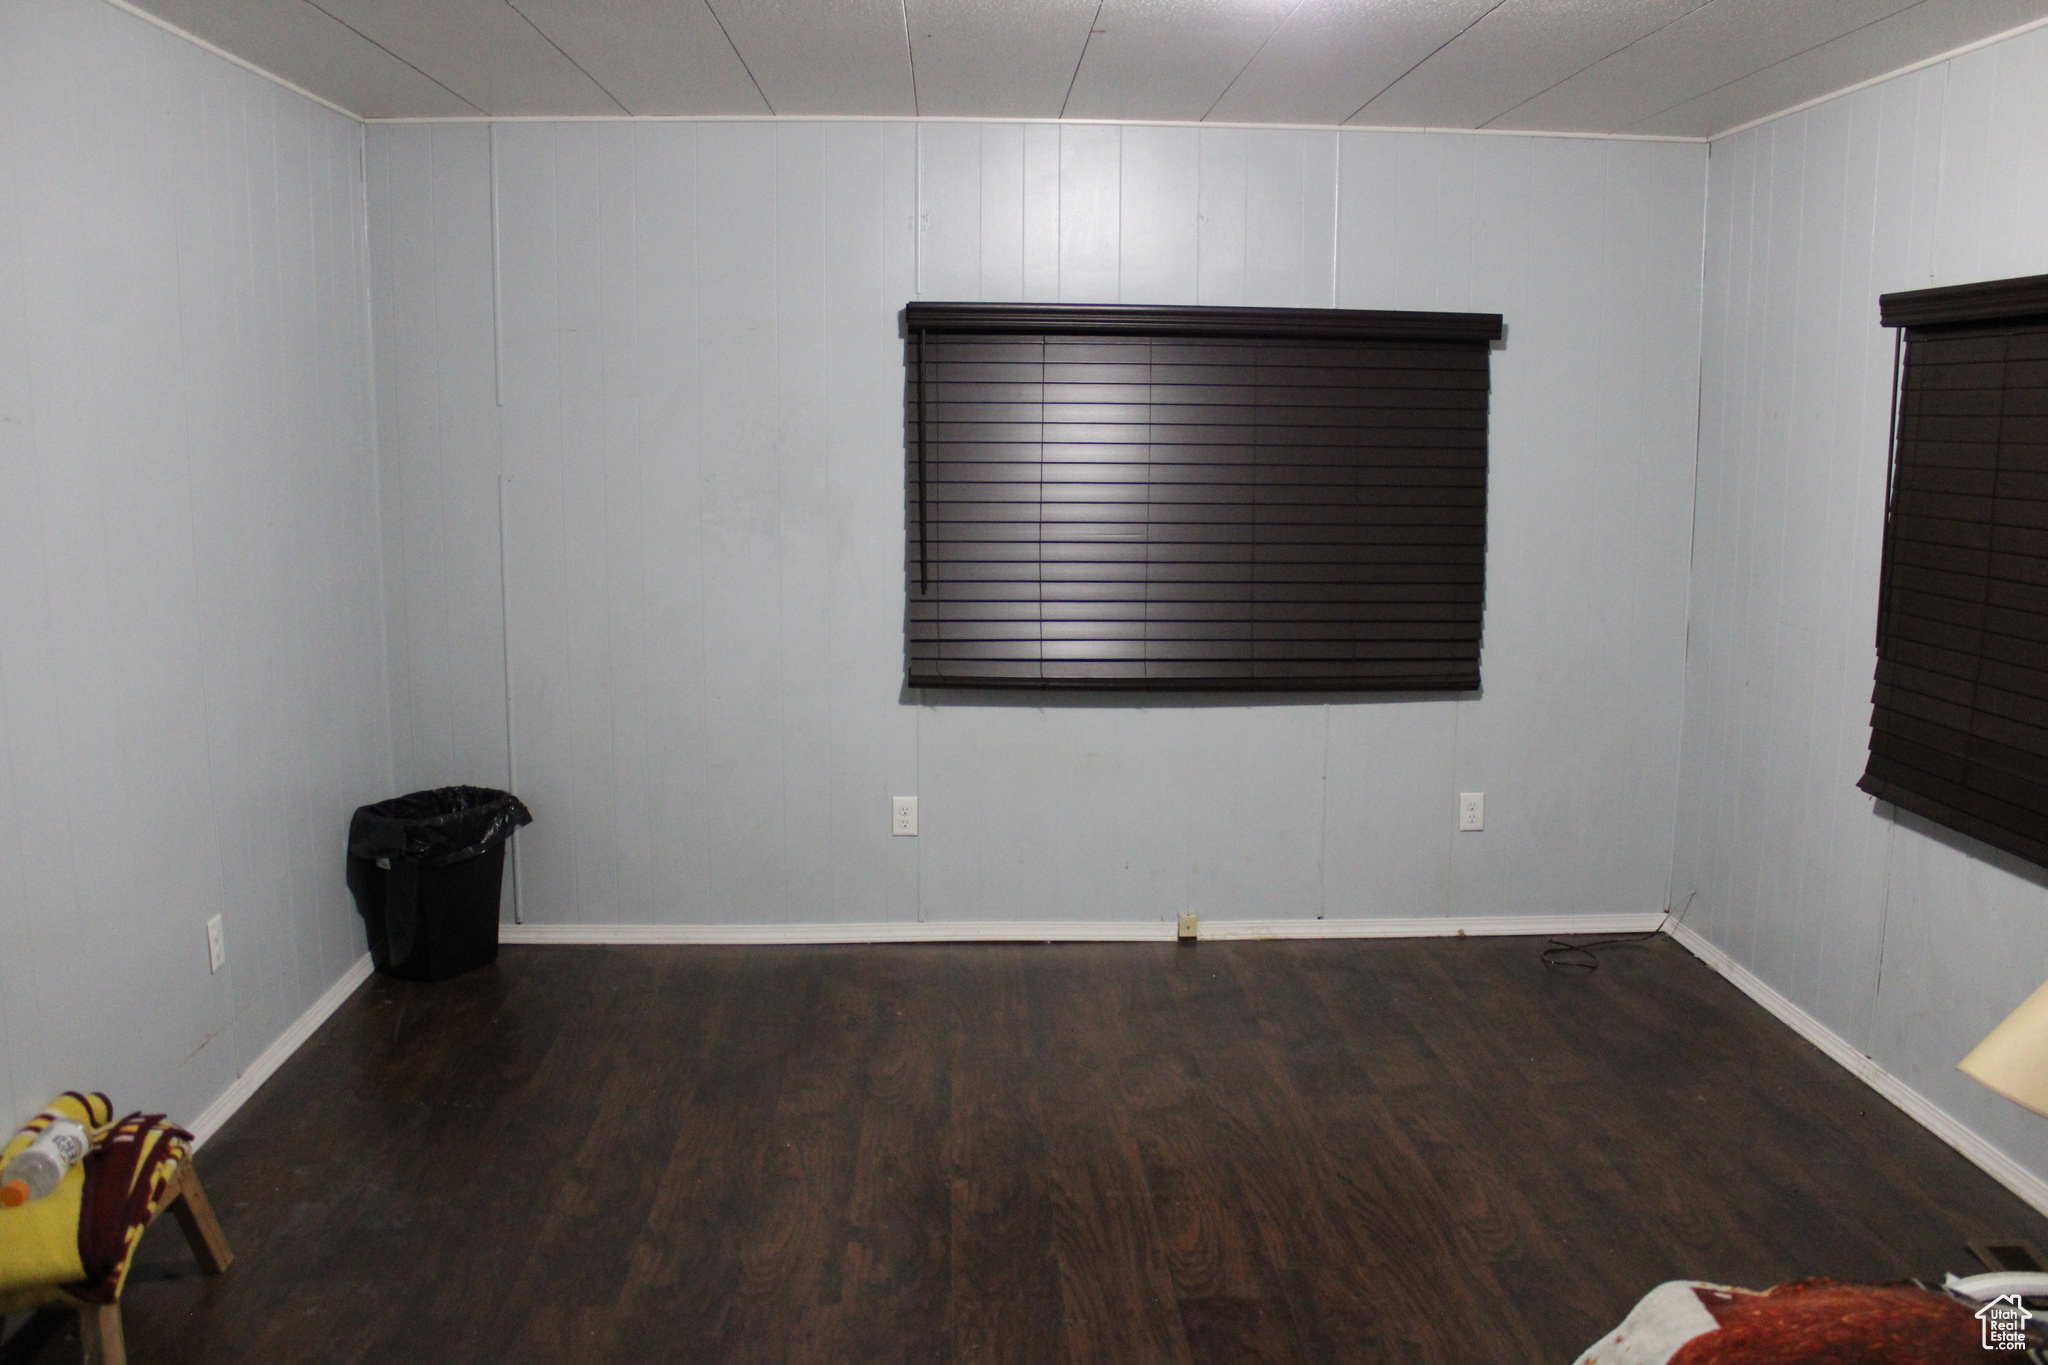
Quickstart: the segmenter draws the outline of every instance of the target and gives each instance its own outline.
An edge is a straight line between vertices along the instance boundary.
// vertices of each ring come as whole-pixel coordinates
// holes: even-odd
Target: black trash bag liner
[[[417,792],[357,809],[352,820],[347,851],[353,856],[386,865],[443,866],[478,856],[508,840],[517,828],[532,823],[533,817],[517,796],[496,789],[457,786]]]

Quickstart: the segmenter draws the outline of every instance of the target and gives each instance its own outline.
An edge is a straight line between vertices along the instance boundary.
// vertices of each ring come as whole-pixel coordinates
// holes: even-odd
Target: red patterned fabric
[[[82,1283],[66,1286],[66,1292],[87,1302],[110,1303],[117,1301],[133,1252],[177,1165],[188,1154],[191,1134],[168,1123],[162,1115],[129,1114],[95,1137],[95,1143],[84,1159],[84,1188],[77,1243],[86,1278]]]
[[[2023,1358],[2023,1353],[1985,1351],[1980,1326],[1968,1308],[1947,1296],[1910,1285],[1854,1285],[1819,1278],[1787,1282],[1761,1294],[1699,1287],[1694,1291],[1720,1328],[1691,1339],[1668,1358],[1671,1365],[1945,1365]]]

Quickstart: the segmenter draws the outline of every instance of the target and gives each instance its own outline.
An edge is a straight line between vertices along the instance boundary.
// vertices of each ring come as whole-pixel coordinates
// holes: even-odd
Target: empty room
[[[1544,1362],[1627,1365],[2048,1359],[2048,1143],[2048,0],[0,0],[0,1365],[353,1362]]]

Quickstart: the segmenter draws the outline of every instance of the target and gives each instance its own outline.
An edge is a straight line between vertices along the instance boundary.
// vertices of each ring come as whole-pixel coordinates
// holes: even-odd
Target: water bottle
[[[0,1207],[12,1208],[53,1193],[71,1166],[82,1159],[91,1144],[85,1127],[67,1116],[53,1113],[46,1128],[0,1172]]]

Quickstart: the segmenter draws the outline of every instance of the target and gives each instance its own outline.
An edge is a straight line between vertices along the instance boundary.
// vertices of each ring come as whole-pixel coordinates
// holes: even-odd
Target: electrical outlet
[[[1180,912],[1178,916],[1178,938],[1182,940],[1194,940],[1199,938],[1198,912]]]
[[[217,914],[206,921],[206,929],[211,973],[216,973],[225,965],[226,957],[222,916]]]
[[[918,831],[917,798],[913,796],[898,796],[893,799],[892,835],[899,837],[915,837]]]
[[[1462,832],[1471,832],[1484,830],[1484,794],[1479,792],[1467,792],[1460,795],[1458,829]]]

